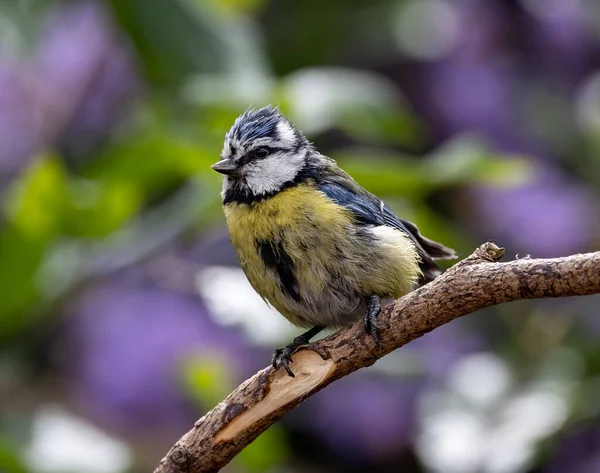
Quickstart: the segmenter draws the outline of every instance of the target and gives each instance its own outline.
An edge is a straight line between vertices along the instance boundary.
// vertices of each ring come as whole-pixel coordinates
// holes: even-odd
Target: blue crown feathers
[[[289,121],[286,117],[281,114],[278,107],[269,106],[258,109],[247,109],[241,116],[237,118],[229,132],[227,133],[226,140],[230,141],[236,141],[240,143],[247,143],[259,139],[266,138],[270,138],[276,141],[287,138],[289,143],[289,136],[285,137],[279,136],[281,129],[277,129],[279,124],[284,123],[289,126],[287,128],[293,132],[295,148],[304,145],[310,145],[305,136],[296,128]]]
[[[280,113],[278,109],[271,106],[267,106],[257,110],[255,109],[249,109],[237,118],[228,134],[228,138],[243,142],[251,141],[256,139],[269,137],[277,140],[277,124],[283,121],[287,121]]]

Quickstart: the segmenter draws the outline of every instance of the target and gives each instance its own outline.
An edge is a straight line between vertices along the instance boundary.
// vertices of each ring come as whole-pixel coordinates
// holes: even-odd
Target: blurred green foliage
[[[0,471],[8,473],[29,473],[29,471],[22,463],[17,453],[14,452],[17,451],[16,446],[10,442],[6,442],[0,437]]]

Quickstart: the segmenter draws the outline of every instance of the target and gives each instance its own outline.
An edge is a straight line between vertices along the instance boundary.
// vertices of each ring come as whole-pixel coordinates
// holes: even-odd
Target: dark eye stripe
[[[242,156],[239,160],[240,164],[243,165],[253,161],[257,161],[261,159],[254,156],[254,152],[256,148],[251,150]],[[261,146],[258,148],[265,148],[269,151],[269,155],[267,157],[277,152],[282,151],[290,151],[290,148],[279,147]]]
[[[259,146],[249,151],[249,153],[251,153],[260,148],[264,148],[269,151],[270,154],[280,151],[288,151],[291,149],[283,147],[263,146]]]

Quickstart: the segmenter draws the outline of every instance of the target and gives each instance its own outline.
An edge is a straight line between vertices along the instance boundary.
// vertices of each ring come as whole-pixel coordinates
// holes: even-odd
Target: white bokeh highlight
[[[25,453],[26,461],[31,470],[40,473],[120,473],[129,470],[132,465],[132,453],[125,444],[113,438],[90,423],[71,414],[59,406],[43,406],[35,416],[33,424],[32,440]]]
[[[455,47],[460,37],[460,16],[455,4],[445,0],[410,0],[405,2],[401,2],[394,19],[393,31],[399,48],[409,56],[422,60],[436,60],[447,56]]]
[[[241,269],[233,267],[217,266],[211,266],[203,269],[196,275],[196,288],[207,305],[210,314],[214,317],[215,322],[225,326],[240,326],[254,343],[267,346],[272,346],[288,338],[297,331],[287,320],[261,298],[252,287]]]
[[[290,75],[284,80],[283,91],[290,101],[290,114],[295,125],[309,135],[318,133],[334,125],[345,110],[351,110],[360,107],[371,107],[377,109],[386,110],[402,106],[405,101],[397,91],[393,83],[379,75],[371,72],[335,67],[321,67],[317,68],[307,68]]]
[[[446,387],[426,393],[420,403],[419,420],[420,424],[417,439],[417,452],[429,472],[441,473],[521,473],[532,465],[539,443],[556,433],[568,419],[574,380],[577,376],[577,371],[543,370],[529,382],[519,386],[510,369],[503,359],[491,353],[478,353],[467,357],[457,363],[449,375]],[[573,363],[568,353],[560,352],[554,359],[557,365]]]

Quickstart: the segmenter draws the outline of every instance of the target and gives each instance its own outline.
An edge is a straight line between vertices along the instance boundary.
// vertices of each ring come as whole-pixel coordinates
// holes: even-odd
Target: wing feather
[[[401,230],[411,238],[415,245],[422,260],[421,266],[424,276],[424,282],[428,282],[441,274],[441,270],[434,260],[453,259],[457,257],[455,251],[441,244],[423,236],[415,224],[407,220],[397,217],[385,203],[356,183],[349,175],[342,171],[336,170],[325,175],[323,180],[318,185],[319,190],[336,203],[350,210],[359,224],[370,225],[385,225]]]

